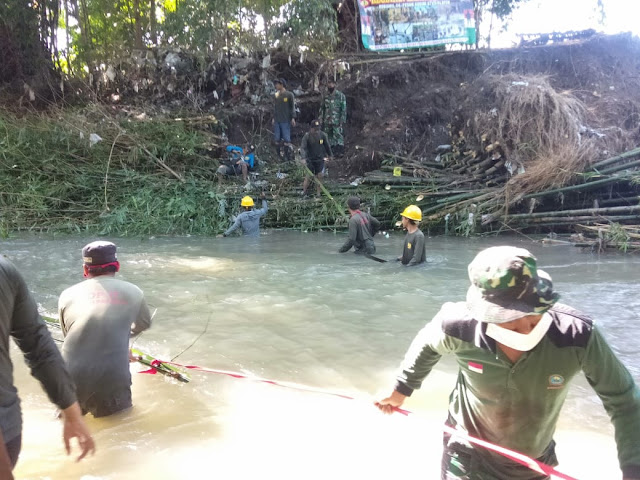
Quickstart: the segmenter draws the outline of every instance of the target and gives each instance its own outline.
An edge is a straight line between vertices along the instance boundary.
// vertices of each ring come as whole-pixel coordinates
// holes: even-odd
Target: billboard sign
[[[366,49],[376,51],[406,49],[436,46],[455,43],[462,44],[475,44],[475,28],[473,0],[434,0],[430,1],[404,0],[358,0],[363,44]]]

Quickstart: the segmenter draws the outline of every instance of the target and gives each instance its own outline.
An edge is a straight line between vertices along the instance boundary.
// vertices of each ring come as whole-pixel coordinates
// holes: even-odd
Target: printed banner
[[[473,0],[434,0],[430,1],[420,0],[360,0],[359,5],[362,39],[364,47],[369,50],[393,50],[436,46],[454,43],[475,44],[475,26]]]

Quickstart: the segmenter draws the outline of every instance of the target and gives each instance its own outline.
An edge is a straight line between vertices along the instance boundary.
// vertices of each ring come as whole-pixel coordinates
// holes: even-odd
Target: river
[[[564,302],[588,312],[598,320],[606,336],[636,379],[640,381],[639,320],[640,257],[615,253],[602,256],[567,246],[546,247],[521,236],[471,240],[441,237],[427,239],[428,265],[407,270],[394,262],[382,264],[351,254],[336,254],[345,236],[330,233],[270,232],[259,239],[164,238],[116,239],[122,266],[119,277],[139,285],[155,312],[154,325],[137,340],[135,346],[165,359],[217,369],[229,370],[349,394],[356,401],[209,373],[193,372],[187,385],[163,376],[137,373],[142,367],[132,364],[134,409],[107,419],[86,418],[97,443],[97,454],[77,464],[63,453],[60,422],[54,419],[54,408],[28,371],[16,346],[11,349],[24,413],[23,450],[15,472],[18,479],[88,479],[139,480],[276,478],[281,479],[439,478],[441,428],[456,370],[451,358],[444,358],[406,405],[417,416],[383,415],[371,407],[370,396],[391,386],[394,372],[413,337],[445,301],[464,299],[468,283],[466,265],[482,247],[509,243],[530,249],[550,274]],[[561,471],[583,480],[620,479],[611,424],[599,400],[581,375],[573,384],[556,434]],[[3,252],[23,273],[43,312],[56,313],[59,292],[82,279],[80,248],[96,238],[29,236],[2,240]],[[378,256],[390,259],[400,254],[403,236],[399,231],[388,238],[377,236]]]

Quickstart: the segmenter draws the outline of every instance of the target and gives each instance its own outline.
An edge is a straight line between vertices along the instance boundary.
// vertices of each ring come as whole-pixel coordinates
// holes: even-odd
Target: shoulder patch
[[[472,344],[479,348],[495,352],[495,340],[485,335],[483,325],[479,322],[471,317],[463,301],[456,303],[445,303],[437,315],[441,322],[443,332],[449,336]]]
[[[549,310],[554,320],[549,329],[547,336],[554,345],[559,348],[566,347],[586,347],[591,335],[593,328],[593,320],[587,315],[566,305],[561,304],[557,304]]]

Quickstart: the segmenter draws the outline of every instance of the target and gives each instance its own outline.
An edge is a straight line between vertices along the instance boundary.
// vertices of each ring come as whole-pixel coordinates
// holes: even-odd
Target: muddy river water
[[[95,479],[133,480],[285,478],[328,479],[439,478],[441,430],[456,370],[451,358],[444,358],[406,405],[418,415],[385,417],[372,407],[369,397],[391,385],[398,364],[414,335],[436,312],[444,301],[464,299],[468,282],[466,266],[479,250],[490,245],[513,244],[530,249],[551,275],[563,301],[595,316],[611,344],[636,379],[640,381],[640,257],[615,254],[600,256],[568,246],[546,247],[522,237],[469,240],[441,237],[427,239],[428,265],[406,270],[394,262],[381,264],[352,254],[336,254],[345,237],[328,233],[270,232],[259,239],[166,238],[116,239],[122,266],[120,277],[141,287],[155,312],[154,325],[137,340],[135,346],[166,360],[178,355],[176,362],[233,371],[345,393],[357,399],[351,400],[203,372],[192,372],[188,385],[162,376],[137,373],[142,368],[132,364],[134,409],[109,419],[86,419],[96,438],[98,452],[79,464],[64,455],[60,423],[53,418],[54,408],[27,369],[16,346],[12,352],[24,416],[23,449],[15,474],[20,479]],[[561,470],[582,480],[620,478],[612,428],[599,400],[581,375],[573,384],[556,435]],[[2,250],[20,269],[44,312],[56,313],[58,293],[82,279],[80,249],[95,237],[27,237],[2,240]],[[390,259],[401,253],[403,235],[398,232],[387,238],[377,236],[378,256]]]

